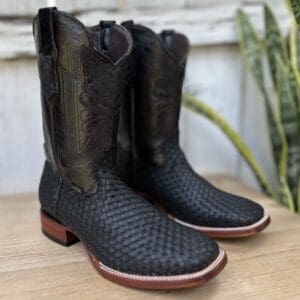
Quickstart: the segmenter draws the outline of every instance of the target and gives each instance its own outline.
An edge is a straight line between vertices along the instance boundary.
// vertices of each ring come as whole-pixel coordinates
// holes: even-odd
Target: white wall
[[[184,90],[190,92],[208,103],[225,117],[236,131],[241,134],[271,179],[274,173],[267,136],[267,130],[263,104],[251,77],[247,74],[238,49],[234,21],[234,13],[242,1],[235,0],[227,1],[222,0],[206,1],[187,0],[169,1],[110,1],[114,11],[103,8],[104,1],[57,1],[68,10],[81,10],[87,7],[84,3],[94,4],[100,11],[83,12],[79,17],[88,24],[97,22],[98,18],[119,20],[131,18],[150,26],[156,31],[164,27],[173,28],[186,33],[189,37],[193,46],[187,68]],[[42,146],[43,141],[39,92],[39,83],[31,33],[30,19],[19,18],[24,15],[31,16],[38,6],[39,1],[31,1],[31,6],[21,6],[16,11],[17,3],[0,0],[0,194],[37,190],[38,183],[44,157]],[[183,110],[181,116],[181,144],[189,160],[195,169],[204,174],[226,173],[238,177],[256,187],[255,179],[233,146],[215,126],[199,115]],[[254,1],[248,1],[245,7],[261,31],[262,26],[260,20],[261,6]],[[271,1],[283,27],[287,28],[286,14],[278,0]],[[15,14],[18,20],[4,18]]]
[[[42,132],[41,113],[39,95],[39,82],[35,59],[22,60],[12,61],[4,61],[0,62],[0,137],[0,193],[12,193],[16,192],[36,190],[38,180],[40,175],[43,158],[42,141],[43,141]]]

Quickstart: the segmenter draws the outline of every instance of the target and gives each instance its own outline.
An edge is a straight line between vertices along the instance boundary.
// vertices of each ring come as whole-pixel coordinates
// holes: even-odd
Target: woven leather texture
[[[50,64],[48,71],[56,69],[60,83],[60,92],[56,98],[57,102],[49,104],[45,99],[54,80],[46,76],[47,72],[41,72],[42,87],[46,85],[46,90],[42,89],[44,126],[51,129],[51,141],[56,151],[56,162],[60,162],[55,172],[52,165],[46,161],[41,180],[39,193],[42,210],[61,222],[80,238],[90,252],[102,263],[108,267],[126,273],[142,275],[176,275],[196,272],[208,266],[219,254],[218,244],[204,235],[173,222],[169,218],[130,189],[116,174],[116,149],[119,107],[124,95],[124,83],[127,73],[126,61],[112,64],[101,55],[96,55],[85,27],[75,19],[61,12],[50,10],[50,16],[54,17],[46,27],[55,22],[55,33],[59,66]],[[36,32],[39,28],[37,21],[44,22],[49,15],[47,9],[35,22]],[[44,56],[39,54],[40,71],[45,71],[45,63]],[[119,37],[124,37],[129,33],[123,28],[119,28]],[[90,191],[90,185],[95,182],[95,190]],[[96,30],[95,41],[99,42],[98,35]],[[47,43],[43,53],[48,53]],[[41,43],[41,39],[37,37],[37,44]],[[112,50],[119,49],[116,45]],[[49,58],[53,58],[52,51]]]
[[[115,166],[116,160],[115,146],[117,139],[117,131],[119,106],[124,94],[124,80],[127,73],[126,65],[109,63],[96,55],[86,33],[87,29],[75,19],[63,13],[50,10],[50,17],[54,13],[55,29],[59,63],[58,71],[61,89],[57,98],[58,104],[44,101],[44,125],[51,129],[53,146],[58,144],[59,155],[55,158],[68,172],[63,172],[61,167],[53,169],[50,163],[46,161],[40,184],[39,193],[42,210],[61,222],[80,238],[90,252],[102,263],[108,267],[126,273],[142,275],[175,275],[196,272],[208,266],[219,255],[219,249],[216,243],[206,236],[172,221],[132,190],[118,177]],[[47,77],[42,71],[41,78],[42,87],[47,86],[46,91],[42,89],[42,95],[48,93],[54,79]],[[91,193],[85,187],[96,181],[95,190]],[[39,20],[43,22],[49,16],[47,8]],[[39,61],[40,70],[45,70],[45,59]],[[74,183],[83,189],[74,188]],[[37,43],[42,42],[37,37]],[[83,167],[77,169],[83,162]],[[47,67],[54,68],[55,64]],[[36,31],[39,26],[36,22]],[[50,53],[51,59],[54,53]]]
[[[66,182],[60,184],[58,177],[52,169],[49,163],[45,164],[40,187],[40,197],[42,209],[56,218],[77,234],[89,250],[105,265],[117,270],[131,274],[150,275],[174,275],[190,273],[200,270],[210,264],[217,256],[219,252],[217,244],[205,235],[171,221],[168,217],[138,195],[119,179],[114,166],[114,154],[109,151],[98,169],[97,177],[99,181],[98,189],[95,194],[86,195],[75,190]],[[60,199],[54,199],[54,194]]]
[[[232,194],[221,191],[193,171],[182,152],[177,144],[166,143],[164,149],[164,153],[167,158],[162,167],[147,167],[139,168],[134,172],[133,179],[133,185],[135,189],[146,193],[152,196],[162,204],[167,210],[178,218],[189,223],[201,226],[222,227],[233,227],[249,225],[254,223],[262,218],[264,214],[263,208],[259,205],[252,201]]]

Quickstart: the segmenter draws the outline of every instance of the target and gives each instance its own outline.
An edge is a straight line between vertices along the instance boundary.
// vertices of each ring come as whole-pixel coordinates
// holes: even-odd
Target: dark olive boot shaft
[[[103,23],[88,29],[84,27],[75,19],[54,9],[50,10],[46,9],[40,11],[39,16],[34,23],[34,30],[38,55],[39,72],[41,79],[42,103],[44,122],[45,147],[48,160],[64,179],[81,190],[87,192],[94,191],[97,186],[95,171],[104,156],[105,152],[115,145],[115,139],[118,122],[119,106],[123,96],[122,91],[125,80],[124,76],[127,65],[126,58],[131,50],[131,39],[128,33],[120,27],[114,26],[109,27]],[[104,46],[105,36],[113,35],[113,40]],[[104,50],[104,48],[108,47],[112,50]],[[109,29],[111,33],[105,32]],[[123,47],[119,47],[119,42]]]
[[[122,24],[131,32],[134,42],[130,65],[132,75],[130,84],[127,88],[127,96],[121,108],[121,119],[118,140],[118,165],[124,179],[137,191],[141,192],[152,200],[159,202],[176,220],[188,226],[206,230],[219,228],[221,235],[215,234],[215,236],[225,237],[223,229],[234,228],[234,235],[241,235],[240,230],[245,230],[245,226],[252,226],[265,217],[263,208],[254,202],[222,191],[214,187],[192,170],[179,146],[179,132],[178,128],[182,90],[186,60],[189,50],[189,42],[184,35],[171,31],[164,31],[158,35],[149,29],[129,21]],[[204,153],[198,155],[210,155]]]
[[[82,241],[93,259],[93,263],[101,274],[109,279],[125,285],[148,288],[177,288],[200,284],[216,275],[225,266],[226,256],[214,241],[205,236],[172,221],[129,188],[119,177],[116,170],[116,149],[119,109],[125,93],[125,82],[127,78],[128,57],[132,47],[132,38],[125,28],[110,22],[101,22],[96,26],[87,28],[75,18],[55,9],[41,9],[34,21],[34,34],[36,42],[42,95],[43,121],[45,136],[45,148],[47,158],[40,183],[39,194],[41,204],[43,230],[50,238],[68,245],[78,239]]]

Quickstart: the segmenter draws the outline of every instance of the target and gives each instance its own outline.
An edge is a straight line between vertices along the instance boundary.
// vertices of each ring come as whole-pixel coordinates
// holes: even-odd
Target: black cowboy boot
[[[85,246],[96,269],[107,279],[121,284],[135,287],[159,289],[180,288],[203,284],[222,270],[226,263],[226,255],[213,240],[205,236],[172,221],[129,188],[118,176],[116,170],[116,150],[119,109],[124,93],[124,84],[127,74],[128,59],[132,46],[131,36],[126,29],[111,22],[103,22],[91,28],[87,28],[75,18],[53,8],[40,9],[34,21],[34,33],[36,44],[40,77],[46,157],[47,157],[40,184],[39,194],[41,205],[42,230],[51,239],[67,246],[81,240]]]
[[[178,137],[178,123],[180,110],[182,85],[184,76],[186,60],[189,50],[189,42],[185,36],[171,31],[164,31],[158,35],[147,28],[129,21],[122,24],[132,33],[134,44],[130,65],[132,77],[131,82],[127,89],[127,96],[121,109],[121,116],[118,139],[119,146],[118,153],[118,166],[123,177],[133,189],[141,193],[147,198],[165,209],[168,214],[176,221],[184,225],[204,232],[213,237],[229,238],[253,235],[262,230],[269,224],[270,218],[261,206],[249,200],[221,191],[213,186],[193,171],[186,159],[179,146]]]

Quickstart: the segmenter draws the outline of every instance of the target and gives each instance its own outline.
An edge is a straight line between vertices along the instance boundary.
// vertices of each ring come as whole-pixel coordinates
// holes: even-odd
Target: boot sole
[[[100,262],[92,253],[87,250],[87,252],[93,265],[100,275],[109,280],[118,284],[130,287],[145,289],[179,289],[200,286],[208,282],[223,270],[227,262],[227,256],[223,249],[220,249],[218,257],[208,266],[206,268],[194,273],[180,275],[162,276],[147,276],[124,273],[113,269]],[[45,212],[41,211],[41,216],[42,232],[53,241],[65,246],[69,246],[81,240],[71,231],[61,223]]]
[[[155,199],[147,194],[140,192],[138,193],[147,200],[157,207],[162,210],[173,220],[178,223],[185,226],[202,232],[213,238],[228,239],[240,238],[253,236],[264,230],[270,223],[271,219],[267,212],[264,210],[264,216],[258,221],[250,225],[235,227],[218,227],[200,226],[180,220],[166,210],[160,203],[160,202]]]

